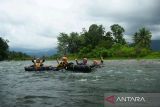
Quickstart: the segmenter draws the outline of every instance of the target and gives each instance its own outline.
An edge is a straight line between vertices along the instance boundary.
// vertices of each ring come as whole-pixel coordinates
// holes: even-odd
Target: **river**
[[[75,73],[67,71],[45,72],[28,72],[24,71],[24,66],[32,64],[31,61],[6,61],[0,62],[0,107],[103,107],[104,99],[104,93],[115,92],[160,92],[160,60],[104,60],[104,67],[95,69],[90,73]],[[45,64],[48,65],[56,65],[56,61],[46,61]]]

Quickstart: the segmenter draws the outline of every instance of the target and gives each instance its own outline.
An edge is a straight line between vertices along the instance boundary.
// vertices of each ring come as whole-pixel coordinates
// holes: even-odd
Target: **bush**
[[[111,57],[135,57],[136,55],[135,48],[134,47],[130,47],[127,45],[122,45],[124,46],[120,45],[115,45],[113,49],[112,47],[108,52],[108,55]]]
[[[81,49],[80,50],[79,54],[81,55],[86,54],[90,52],[91,52],[92,49],[91,46],[86,46],[88,47],[84,47]]]
[[[119,56],[126,57],[135,57],[136,55],[135,49],[132,47],[123,46],[120,50]]]
[[[149,55],[151,51],[145,48],[142,48],[138,51],[137,56],[138,57],[143,57],[148,55],[148,53]]]
[[[160,58],[160,52],[152,52],[145,57],[147,58]]]
[[[145,48],[142,48],[132,47],[128,45],[114,44],[112,48],[108,49],[107,49],[103,47],[98,47],[98,46],[94,49],[88,48],[90,47],[85,47],[82,49],[81,50],[79,56],[82,57],[95,58],[99,58],[101,56],[105,57],[103,58],[110,57],[119,57],[123,58],[124,57],[129,58],[144,57],[151,53],[151,51]],[[156,54],[157,56],[157,53]]]

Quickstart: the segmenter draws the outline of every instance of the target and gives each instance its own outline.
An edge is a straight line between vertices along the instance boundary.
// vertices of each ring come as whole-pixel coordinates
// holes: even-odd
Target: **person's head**
[[[67,62],[68,60],[68,58],[66,57],[62,57],[62,61]]]
[[[40,63],[40,59],[38,57],[36,60],[36,63]]]
[[[95,59],[93,62],[94,65],[97,65],[98,63],[97,59],[96,61]]]
[[[83,63],[86,64],[88,60],[86,59],[88,58],[83,58]]]

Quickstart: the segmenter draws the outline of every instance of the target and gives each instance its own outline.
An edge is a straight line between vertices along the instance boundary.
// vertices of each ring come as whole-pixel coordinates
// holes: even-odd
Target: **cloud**
[[[91,18],[95,20],[100,20],[103,22],[107,23],[107,22],[112,24],[117,23],[123,26],[126,30],[126,35],[134,35],[132,34],[138,30],[138,29],[142,27],[146,27],[151,30],[151,31],[153,34],[153,39],[157,39],[158,38],[160,39],[159,31],[160,19],[160,11],[159,13],[160,7],[160,1],[158,0],[151,0],[153,1],[147,0],[111,0],[110,2],[108,1],[96,0],[90,4],[87,11]]]
[[[16,48],[35,49],[55,48],[57,45],[57,37],[60,32],[64,32],[69,33],[73,31],[81,32],[82,28],[87,28],[94,23],[99,24],[103,24],[108,31],[110,25],[117,23],[121,25],[126,29],[125,36],[127,40],[131,41],[131,35],[139,29],[140,27],[145,26],[150,29],[153,34],[153,39],[160,39],[160,35],[159,31],[160,25],[160,13],[157,11],[160,10],[160,5],[159,0],[112,0],[108,1],[104,0],[94,0],[94,2],[91,0],[78,0],[80,1],[74,0],[0,0],[0,36],[2,36],[10,41],[9,43],[10,47]]]

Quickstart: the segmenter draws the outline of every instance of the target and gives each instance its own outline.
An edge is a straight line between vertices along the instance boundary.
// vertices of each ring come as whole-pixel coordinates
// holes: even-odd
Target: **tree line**
[[[27,58],[30,58],[30,56],[26,54],[21,52],[9,51],[9,47],[8,42],[10,41],[3,39],[1,36],[0,39],[0,61],[5,60],[23,60]]]
[[[110,31],[106,31],[104,26],[103,25],[92,24],[87,31],[84,27],[80,33],[74,32],[68,33],[70,34],[64,33],[60,33],[58,37],[57,36],[58,42],[58,51],[57,55],[51,56],[54,58],[59,56],[60,55],[66,55],[80,57],[88,57],[90,58],[102,56],[105,57],[131,57],[129,58],[143,57],[149,54],[153,54],[150,48],[152,34],[149,29],[145,28],[146,27],[141,28],[136,32],[132,35],[133,41],[133,43],[129,43],[125,40],[124,35],[125,29],[121,26],[117,24],[111,25],[110,27]],[[4,40],[1,36],[0,39],[0,60],[11,59],[9,60],[16,59],[22,59],[31,58],[27,54],[20,52],[9,51],[8,40]],[[155,56],[160,56],[157,52]]]
[[[104,57],[141,57],[145,56],[150,53],[151,53],[150,44],[151,46],[151,40],[152,34],[149,29],[145,28],[146,27],[141,28],[136,32],[132,35],[133,41],[133,43],[129,43],[125,40],[124,35],[125,29],[121,26],[118,24],[114,24],[110,26],[110,31],[106,31],[104,26],[102,25],[92,24],[87,31],[84,27],[82,30],[83,31],[79,33],[75,32],[72,32],[68,34],[66,33],[60,33],[58,37],[57,36],[58,44],[58,48],[57,46],[58,52],[58,54],[62,54],[75,55],[79,57],[99,57],[100,55]]]

